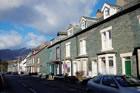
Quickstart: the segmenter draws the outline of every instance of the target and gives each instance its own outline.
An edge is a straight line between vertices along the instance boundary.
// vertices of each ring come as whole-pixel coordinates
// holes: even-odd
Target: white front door
[[[81,63],[82,71],[84,71],[84,76],[87,76],[87,61],[82,61]]]
[[[77,63],[75,63],[77,62],[73,63],[73,75],[75,76],[78,68],[77,67]]]
[[[92,76],[96,76],[97,74],[97,62],[93,61],[92,62]]]

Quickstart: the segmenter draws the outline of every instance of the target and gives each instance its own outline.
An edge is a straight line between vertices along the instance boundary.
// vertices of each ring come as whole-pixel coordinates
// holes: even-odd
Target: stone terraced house
[[[48,47],[47,49],[48,43],[44,43],[39,46],[33,49],[32,50],[24,59],[24,60],[21,61],[21,64],[23,64],[19,66],[21,66],[22,69],[24,67],[24,71],[21,72],[28,73],[42,73],[49,74],[49,72],[48,68],[49,68],[47,64],[48,54]],[[24,64],[24,66],[23,65]]]
[[[67,74],[70,76],[76,75],[76,71],[77,72],[83,71],[85,77],[91,76],[95,76],[99,74],[123,74],[127,75],[140,76],[140,6],[140,1],[138,0],[117,0],[115,5],[105,3],[101,9],[97,11],[96,18],[92,18],[83,16],[80,18],[80,22],[79,25],[72,25],[70,24],[64,32],[60,32],[58,33],[56,38],[50,41],[51,44],[40,52],[40,56],[44,55],[42,58],[45,60],[43,65],[42,65],[41,69],[45,68],[44,71],[42,69],[41,73],[45,73],[49,74],[50,73],[54,73],[54,75],[61,74]]]
[[[103,6],[101,10],[98,10],[97,14],[97,18],[81,17],[80,21],[80,25],[71,25],[66,29],[67,33],[67,37],[64,37],[60,39],[58,39],[60,36],[53,41],[57,40],[56,41],[56,42],[51,44],[48,48],[50,49],[51,53],[50,59],[53,64],[57,64],[53,67],[53,71],[57,74],[62,74],[66,73],[69,75],[75,75],[77,71],[82,71],[84,72],[84,76],[94,76],[98,74],[123,74],[130,75],[139,76],[140,68],[139,61],[139,49],[140,43],[139,39],[140,33],[140,17],[139,0],[124,0],[124,2],[121,1],[121,0],[117,0],[117,5],[113,5],[106,3]],[[119,3],[122,2],[121,4]],[[121,6],[118,5],[120,4]]]

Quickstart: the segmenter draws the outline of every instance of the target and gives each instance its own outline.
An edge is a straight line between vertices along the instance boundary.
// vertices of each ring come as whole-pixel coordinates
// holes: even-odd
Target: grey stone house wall
[[[66,55],[66,49],[65,44],[69,42],[71,42],[70,47],[70,57],[73,61],[77,55],[77,50],[76,37],[75,37],[73,38],[72,38],[61,43],[61,58],[62,60],[66,60],[67,59],[65,55]]]
[[[94,27],[88,31],[84,32],[85,33],[79,34],[79,35],[69,39],[62,42],[61,43],[61,59],[64,60],[65,58],[66,48],[65,50],[65,45],[67,42],[71,42],[70,50],[71,54],[71,59],[74,60],[78,56],[79,52],[79,39],[84,37],[85,39],[86,37],[86,45],[87,53],[89,61],[89,70],[91,67],[91,61],[93,57],[97,58],[97,54],[100,53],[101,53],[101,46],[102,48],[101,41],[101,36],[100,31],[105,28],[111,26],[112,26],[112,44],[113,50],[111,51],[115,52],[116,56],[117,72],[117,74],[122,74],[122,63],[121,59],[120,54],[124,53],[133,52],[135,47],[139,47],[140,45],[140,25],[138,22],[137,15],[139,15],[140,14],[140,10],[138,9],[135,10],[130,12],[122,15],[118,17],[117,17],[99,25],[100,26]],[[136,67],[136,63],[135,56],[133,56],[132,59],[132,75],[135,75],[135,77],[137,72]],[[56,53],[56,47],[59,45],[54,45],[56,46],[51,47],[53,56],[55,56],[51,58],[55,59]]]
[[[134,52],[133,51],[135,47],[136,46],[140,46],[139,44],[140,42],[140,35],[139,30],[140,32],[140,26],[137,25],[139,25],[138,22],[136,15],[139,13],[139,9],[136,10],[131,12],[116,18],[103,24],[99,25],[99,26],[92,29],[88,32],[84,33],[84,34],[87,38],[87,50],[89,57],[94,57],[98,56],[96,54],[100,52],[101,52],[101,36],[100,31],[105,28],[111,26],[112,26],[112,41],[113,51],[117,52],[116,53],[117,72],[119,74],[123,73],[122,72],[122,68],[121,64],[122,64],[120,56],[121,52],[122,53]],[[136,62],[134,58],[133,59],[133,70],[135,76],[136,74]],[[135,35],[136,37],[133,36]]]

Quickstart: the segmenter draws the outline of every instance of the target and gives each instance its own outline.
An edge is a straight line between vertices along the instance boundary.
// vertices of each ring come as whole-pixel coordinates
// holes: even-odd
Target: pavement
[[[4,76],[6,85],[7,85],[6,88],[7,93],[86,93],[85,88],[79,84],[75,84],[69,83],[63,81],[55,80],[50,80],[42,79],[38,77],[25,76],[13,75],[6,75]]]
[[[4,93],[5,89],[5,85],[6,86],[4,81],[3,74],[0,73],[0,93]]]

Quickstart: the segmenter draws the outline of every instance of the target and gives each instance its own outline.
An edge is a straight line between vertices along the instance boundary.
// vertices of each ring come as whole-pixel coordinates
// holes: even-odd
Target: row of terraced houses
[[[90,76],[95,76],[99,74],[123,74],[127,75],[140,76],[140,0],[117,0],[115,5],[113,5],[108,3],[104,3],[103,7],[99,10],[98,10],[95,18],[82,16],[78,25],[70,24],[65,31],[57,33],[57,37],[47,43],[45,43],[34,49],[20,64],[20,71],[24,71],[29,73],[33,73],[37,72],[38,73],[47,74],[54,73],[54,75],[61,74],[67,74],[70,76],[75,76],[77,72],[83,71],[85,77]]]

